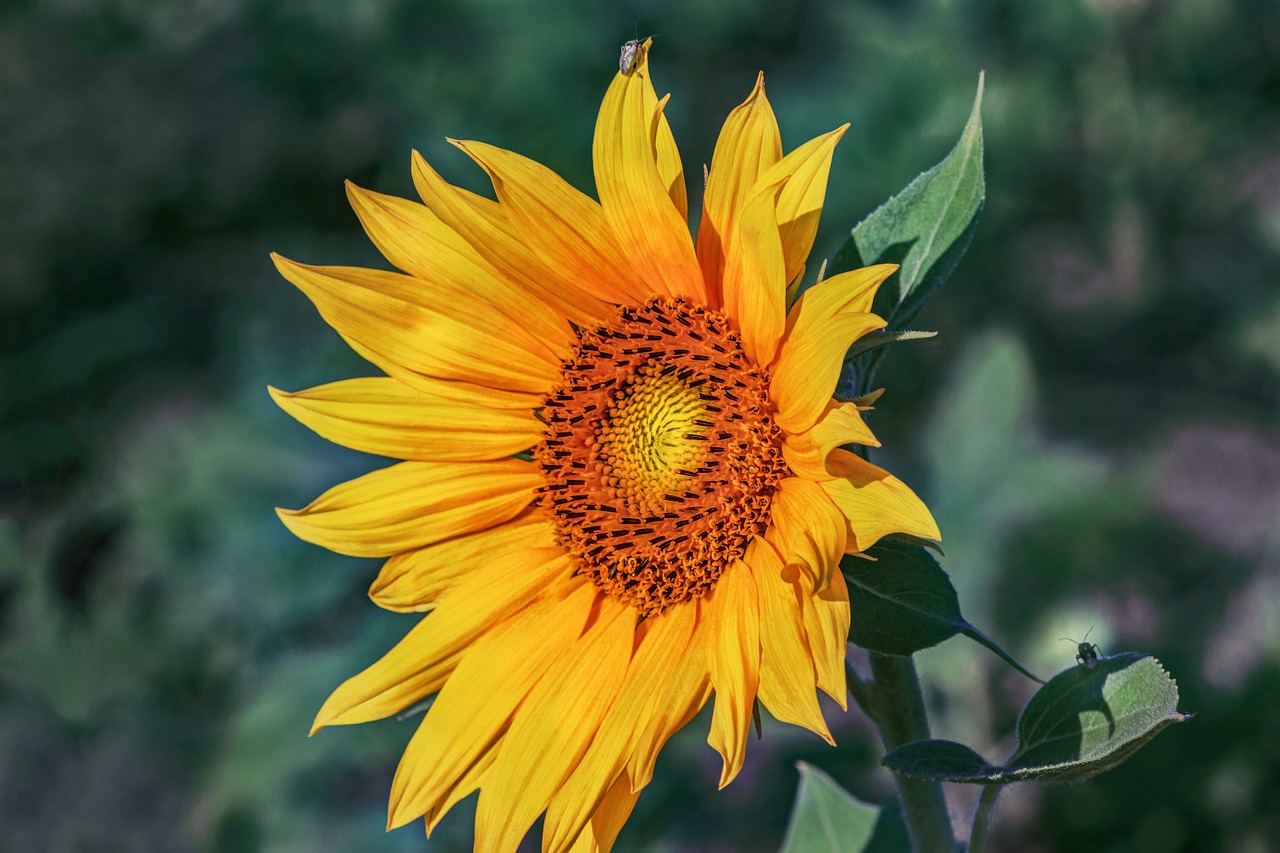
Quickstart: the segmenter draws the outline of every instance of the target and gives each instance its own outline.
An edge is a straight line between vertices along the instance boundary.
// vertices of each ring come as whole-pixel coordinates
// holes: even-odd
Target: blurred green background
[[[983,222],[955,277],[917,320],[940,337],[898,347],[879,377],[888,390],[872,420],[892,466],[934,506],[965,615],[1044,675],[1073,663],[1064,634],[1157,655],[1176,676],[1193,723],[1166,732],[1123,767],[1075,787],[1016,786],[1003,797],[995,849],[1029,851],[1262,851],[1280,849],[1280,171],[1280,5],[1272,0],[919,0],[915,2],[562,2],[362,0],[10,0],[0,8],[0,825],[0,848],[25,851],[443,851],[469,849],[472,804],[463,804],[428,844],[419,824],[383,835],[389,780],[415,719],[305,734],[327,691],[385,651],[414,620],[379,612],[363,597],[377,564],[335,556],[291,538],[272,513],[382,462],[326,444],[273,407],[264,386],[292,389],[370,372],[270,266],[268,250],[315,263],[381,264],[345,203],[342,180],[412,197],[408,151],[417,146],[449,179],[482,190],[481,173],[443,137],[478,138],[539,159],[589,191],[591,126],[623,40],[655,31],[654,68],[696,197],[720,122],[764,69],[788,149],[847,120],[815,254],[833,254],[848,227],[950,149],[985,68],[988,199]],[[773,851],[781,841],[800,757],[826,769],[864,798],[891,794],[872,730],[857,711],[831,715],[840,750],[769,720],[741,778],[720,794],[703,718],[674,741],[620,841],[620,851]],[[919,656],[936,732],[1002,759],[1031,684],[965,639]],[[948,790],[961,824],[977,791]]]

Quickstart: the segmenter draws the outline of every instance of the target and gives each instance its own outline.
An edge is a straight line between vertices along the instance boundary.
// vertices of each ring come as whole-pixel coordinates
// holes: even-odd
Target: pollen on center
[[[688,479],[694,475],[706,450],[705,428],[709,426],[699,393],[674,375],[676,368],[654,361],[642,367],[603,420],[598,430],[597,471],[608,472],[608,481],[625,504],[647,513],[661,513],[666,495],[682,491]]]
[[[562,384],[543,401],[544,438],[534,452],[545,478],[538,501],[552,513],[562,542],[600,589],[631,604],[647,615],[709,592],[724,569],[743,554],[749,540],[766,528],[773,491],[787,471],[781,452],[781,432],[772,419],[767,374],[745,356],[738,335],[724,315],[674,299],[655,299],[641,307],[621,307],[613,323],[579,331],[577,345],[562,367]]]

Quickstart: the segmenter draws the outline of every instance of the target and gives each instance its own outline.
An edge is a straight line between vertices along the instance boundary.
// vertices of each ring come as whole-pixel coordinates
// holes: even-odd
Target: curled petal
[[[648,71],[647,42],[637,51],[635,68],[629,73],[617,75],[605,96],[598,117],[593,146],[593,156],[598,194],[607,220],[630,265],[648,289],[706,304],[706,294],[686,221],[669,196],[658,167],[655,139],[664,102],[649,106],[646,96]]]
[[[804,478],[787,478],[780,483],[772,503],[773,534],[784,564],[789,567],[798,566],[809,575],[816,590],[825,588],[846,549],[846,521],[844,516],[818,484]]]
[[[846,354],[853,341],[870,331],[883,327],[885,321],[865,309],[879,284],[896,269],[896,265],[880,265],[827,279],[806,291],[790,311],[775,365],[771,389],[776,395],[778,425],[791,434],[807,431],[824,412],[834,390]]]
[[[864,552],[883,536],[893,533],[904,533],[926,539],[937,540],[941,538],[937,525],[924,503],[903,482],[886,471],[846,451],[836,449],[828,459],[828,467],[837,477],[819,484],[848,520],[848,540],[846,548],[849,552]]]
[[[745,101],[732,111],[725,122],[718,138],[706,184],[701,222],[699,226],[696,249],[708,292],[714,300],[719,297],[725,262],[725,238],[732,232],[738,213],[761,174],[782,159],[782,146],[777,122],[764,90],[764,76],[761,72],[752,91]],[[778,227],[774,215],[774,231]]]
[[[757,364],[766,365],[772,362],[785,324],[786,308],[786,281],[772,194],[762,192],[751,200],[736,219],[725,263],[723,297],[725,311],[736,320],[741,331],[743,347],[749,357]]]
[[[808,646],[796,584],[783,579],[783,563],[768,543],[760,543],[750,564],[758,593],[761,629],[761,654],[759,698],[772,715],[781,721],[808,728],[833,745],[835,745],[818,704],[815,687],[816,680],[813,656]]]
[[[797,581],[801,591],[799,596],[805,628],[817,676],[817,686],[834,699],[842,709],[847,709],[846,653],[851,616],[847,587],[843,574],[838,571],[833,573],[830,584],[820,592],[813,591],[808,576],[801,575]]]
[[[828,472],[825,462],[831,451],[837,447],[852,443],[878,447],[880,443],[865,424],[857,404],[850,402],[841,403],[833,400],[827,403],[826,411],[816,424],[807,431],[786,437],[783,446],[783,453],[790,467],[797,475],[816,481],[830,479],[833,475]]]
[[[778,218],[781,239],[786,260],[786,280],[790,282],[796,279],[802,272],[815,238],[824,200],[831,161],[835,146],[850,125],[846,124],[829,133],[812,140],[793,151],[763,174],[760,179],[763,184],[783,183],[777,202]]]
[[[665,104],[665,98],[660,100],[653,85],[647,62],[648,45],[638,50],[637,69],[642,69],[644,73],[638,78],[641,84],[645,112],[655,116],[652,132],[656,164],[661,182],[682,222],[688,222],[688,203],[684,172],[678,148],[664,110],[658,105]]]

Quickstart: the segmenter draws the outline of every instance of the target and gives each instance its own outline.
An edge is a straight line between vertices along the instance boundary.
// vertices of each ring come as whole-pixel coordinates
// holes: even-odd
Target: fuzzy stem
[[[870,657],[874,686],[871,696],[875,712],[873,716],[886,752],[910,742],[930,738],[930,732],[922,694],[913,660],[909,657],[872,653]],[[902,810],[915,853],[954,853],[956,845],[944,796],[940,783],[894,774]]]
[[[867,716],[874,720],[873,684],[868,680],[864,680],[856,670],[851,662],[846,660],[847,686],[856,703]]]
[[[968,853],[983,853],[990,823],[998,797],[1003,786],[994,784],[984,786],[977,805],[973,821],[968,849]]]

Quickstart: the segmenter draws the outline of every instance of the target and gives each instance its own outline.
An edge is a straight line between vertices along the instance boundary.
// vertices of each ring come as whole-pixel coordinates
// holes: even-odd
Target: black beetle
[[[1060,639],[1077,644],[1077,654],[1075,659],[1078,664],[1089,670],[1097,669],[1098,663],[1098,659],[1100,651],[1097,645],[1086,641],[1092,628],[1086,634],[1084,640],[1080,641],[1065,637]]]

